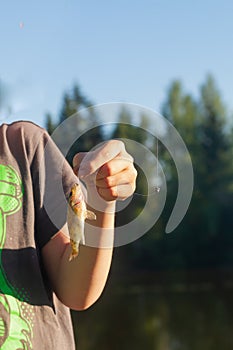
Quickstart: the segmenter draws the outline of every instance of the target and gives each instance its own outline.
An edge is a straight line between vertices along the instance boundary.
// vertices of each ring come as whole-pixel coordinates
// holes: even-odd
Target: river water
[[[153,283],[156,279],[154,275],[150,277],[150,273],[144,278],[143,283],[136,283],[129,276],[128,281],[118,279],[108,285],[100,300],[89,309],[83,312],[72,312],[77,346],[77,350],[210,350],[233,350],[233,280],[231,271],[221,272],[213,270],[190,273],[186,272],[186,278],[176,278],[163,278],[163,281],[157,276],[161,283]]]

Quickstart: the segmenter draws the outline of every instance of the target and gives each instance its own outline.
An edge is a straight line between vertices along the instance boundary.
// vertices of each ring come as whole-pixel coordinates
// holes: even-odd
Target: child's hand
[[[135,190],[137,173],[133,163],[133,158],[128,154],[122,141],[116,140],[112,140],[105,143],[93,151],[86,153],[83,152],[76,154],[73,160],[74,171],[79,178],[86,183],[87,187],[95,185],[100,196],[106,201],[113,201],[118,199],[123,200],[132,195]]]

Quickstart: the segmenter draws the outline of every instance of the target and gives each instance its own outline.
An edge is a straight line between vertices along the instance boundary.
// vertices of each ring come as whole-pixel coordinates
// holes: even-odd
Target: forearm
[[[86,245],[80,247],[78,257],[69,262],[70,252],[70,245],[69,238],[60,232],[43,247],[42,253],[45,265],[45,269],[47,272],[55,292],[63,303],[73,309],[85,309],[96,301],[104,288],[111,264],[114,233],[115,200],[123,200],[132,195],[135,189],[137,173],[133,165],[133,158],[126,152],[124,144],[118,140],[113,140],[103,144],[95,150],[88,153],[79,153],[75,156],[73,161],[74,171],[85,184],[87,189],[87,202],[91,209],[96,212],[97,220],[90,223],[86,222]]]
[[[64,239],[60,235],[54,238],[57,245],[63,245],[63,248],[57,250],[60,251],[60,259],[56,260],[59,262],[57,266],[53,266],[50,275],[52,278],[52,285],[58,297],[64,304],[73,309],[85,309],[94,303],[98,299],[102,292],[105,285],[111,264],[114,235],[114,215],[115,203],[109,203],[104,212],[95,211],[97,218],[95,222],[86,222],[85,229],[86,245],[80,245],[79,253],[78,257],[69,262],[70,248],[69,240],[66,238],[65,245],[57,241]]]

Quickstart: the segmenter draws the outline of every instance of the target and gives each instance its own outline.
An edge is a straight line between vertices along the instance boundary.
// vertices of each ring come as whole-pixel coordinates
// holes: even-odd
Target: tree
[[[170,86],[167,97],[163,105],[162,113],[175,127],[182,137],[190,153],[194,170],[194,188],[192,200],[186,216],[174,232],[169,235],[161,235],[169,218],[176,199],[177,191],[177,171],[170,155],[163,145],[159,144],[160,150],[160,161],[163,165],[163,169],[166,175],[167,185],[167,195],[165,208],[158,222],[144,238],[134,244],[136,255],[131,255],[133,259],[133,266],[147,269],[168,268],[182,268],[202,266],[216,266],[233,263],[233,252],[232,248],[233,238],[231,234],[233,227],[233,219],[230,208],[233,203],[233,191],[232,142],[227,131],[228,126],[227,121],[226,109],[219,93],[214,78],[208,75],[200,89],[200,95],[196,98],[185,92],[180,81],[174,81]],[[143,134],[139,133],[133,137],[140,140]]]
[[[188,266],[222,264],[226,261],[223,252],[230,249],[225,245],[227,241],[230,247],[232,243],[228,233],[233,227],[233,222],[230,218],[227,202],[232,204],[232,179],[233,171],[231,163],[232,148],[227,130],[227,120],[225,108],[213,77],[209,75],[203,84],[200,89],[200,96],[196,101],[189,95],[184,93],[182,87],[181,83],[177,81],[172,84],[169,90],[167,99],[163,108],[164,114],[172,122],[183,138],[190,153],[193,163],[195,184],[192,201],[188,212],[184,220],[177,230],[178,236],[180,241],[179,245],[181,254],[183,254],[183,260]],[[172,175],[169,185],[169,190],[174,192],[175,186]],[[230,251],[227,259],[232,259],[232,252]],[[167,201],[171,202],[171,198]]]
[[[228,152],[230,148],[230,140],[226,132],[227,125],[226,110],[224,106],[214,80],[212,76],[208,76],[205,83],[201,87],[200,113],[201,119],[200,130],[199,134],[202,153],[203,167],[202,171],[206,175],[201,179],[205,189],[209,193],[214,191],[214,193],[220,184],[222,192],[223,186],[224,178],[229,180],[227,174],[232,173],[232,169],[230,159],[230,152]]]
[[[49,113],[46,114],[46,119],[45,126],[49,134],[51,135],[56,127],[55,124],[52,119],[52,115]]]
[[[232,161],[233,149],[232,134],[228,130],[228,123],[227,112],[215,82],[212,76],[207,76],[200,88],[199,95],[195,98],[184,90],[181,82],[177,80],[171,83],[162,108],[162,114],[171,122],[182,137],[190,153],[194,170],[194,188],[192,200],[185,218],[172,234],[164,235],[165,227],[176,199],[178,185],[177,180],[177,171],[169,153],[162,144],[150,135],[147,130],[153,130],[153,123],[148,119],[146,113],[140,116],[135,126],[130,110],[124,108],[120,111],[117,122],[109,138],[124,138],[128,152],[134,154],[135,141],[156,154],[156,142],[159,146],[159,160],[165,174],[167,183],[167,193],[166,204],[160,219],[147,235],[134,243],[120,249],[117,253],[121,258],[118,263],[127,260],[125,265],[130,266],[132,270],[140,268],[153,269],[182,268],[202,266],[219,266],[224,264],[233,265],[233,238],[231,233],[233,229],[233,216],[230,209],[233,204],[233,170]],[[96,144],[107,138],[102,129],[91,129],[98,119],[93,108],[89,107],[85,113],[80,113],[83,106],[89,106],[90,102],[82,95],[79,88],[75,88],[64,95],[62,107],[59,117],[60,122],[64,121],[77,111],[76,126],[67,131],[66,135],[82,131],[89,128],[89,132],[82,134],[69,151],[68,158],[70,162],[74,153],[83,150],[88,150]],[[136,194],[128,206],[117,214],[117,226],[126,224],[138,216],[145,206],[148,193],[148,185],[146,177],[143,171],[143,166],[150,167],[150,160],[146,153],[141,156],[144,162],[142,167],[137,166],[138,174]],[[52,118],[47,116],[47,127],[53,128]]]
[[[213,77],[209,75],[204,83],[201,87],[200,106],[200,113],[201,119],[199,136],[201,148],[200,161],[202,165],[197,172],[197,183],[199,190],[202,206],[203,226],[206,230],[205,235],[216,244],[213,249],[215,256],[215,263],[224,264],[233,260],[233,252],[231,248],[233,241],[229,232],[232,232],[233,226],[233,221],[229,208],[233,202],[233,178],[232,155],[232,143],[227,130],[228,126],[226,108],[223,102]]]

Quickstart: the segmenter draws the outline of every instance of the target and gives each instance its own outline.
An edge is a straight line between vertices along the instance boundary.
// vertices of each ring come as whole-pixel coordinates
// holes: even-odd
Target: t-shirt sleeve
[[[35,216],[35,239],[37,244],[40,249],[63,227],[66,222],[67,216],[67,197],[73,184],[78,181],[71,167],[46,131],[43,131],[42,133],[35,152],[31,167],[34,196]]]

